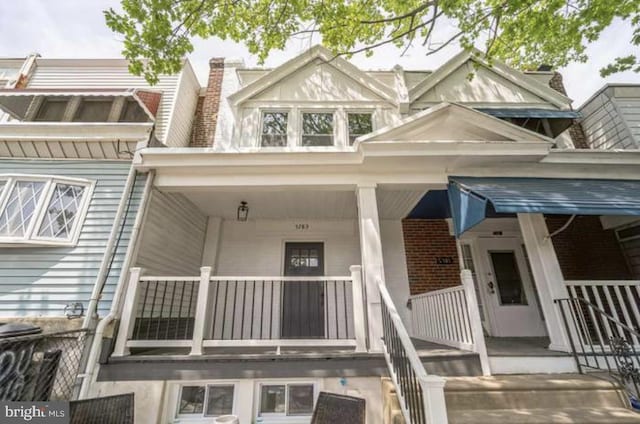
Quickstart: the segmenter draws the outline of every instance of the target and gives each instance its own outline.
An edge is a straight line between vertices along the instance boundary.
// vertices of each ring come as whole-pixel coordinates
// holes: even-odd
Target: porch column
[[[564,278],[542,213],[517,213],[518,220],[530,262],[532,273],[534,277],[550,340],[549,349],[554,350],[569,351],[569,341],[563,321],[559,310],[554,303],[554,299],[567,298],[568,293],[564,284]]]
[[[359,222],[359,229],[362,269],[366,296],[369,342],[370,351],[382,351],[382,346],[381,342],[382,334],[381,301],[377,283],[385,284],[384,276],[383,259],[376,193],[376,183],[366,185],[358,185],[356,193],[358,206]]]

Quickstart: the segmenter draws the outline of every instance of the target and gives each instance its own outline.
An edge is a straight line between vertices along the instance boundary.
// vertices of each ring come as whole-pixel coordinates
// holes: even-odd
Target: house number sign
[[[310,225],[306,223],[296,223],[295,225],[295,229],[299,231],[304,231],[309,229],[310,227]]]
[[[436,259],[436,263],[439,265],[449,265],[454,263],[452,262],[454,262],[452,257],[437,257]]]

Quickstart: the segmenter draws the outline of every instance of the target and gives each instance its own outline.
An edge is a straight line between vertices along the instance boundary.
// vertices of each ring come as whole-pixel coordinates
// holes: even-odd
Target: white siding
[[[407,308],[407,304],[410,293],[406,262],[406,256],[404,246],[404,238],[401,220],[380,220],[380,226],[385,276],[386,285],[397,309],[406,327],[411,333],[411,322]]]
[[[614,90],[610,87],[603,90],[581,107],[580,111],[583,116],[581,123],[586,136],[588,145],[595,149],[628,149],[638,148],[640,137],[640,97],[636,99],[631,98],[619,99],[614,98]],[[630,119],[634,124],[636,135],[636,141],[634,139],[625,119]]]
[[[72,247],[0,247],[0,316],[10,317],[23,316],[39,316],[62,317],[65,305],[78,301],[87,307],[103,257],[130,166],[129,162],[62,160],[53,161],[3,160],[0,164],[2,173],[20,173],[67,176],[95,180],[96,184],[77,245]],[[138,208],[146,176],[141,174],[136,181],[124,227],[115,254],[99,306],[99,311],[102,316],[109,310],[116,285],[119,279],[133,224]]]
[[[140,245],[136,265],[145,268],[147,275],[175,275],[180,276],[199,275],[207,223],[207,217],[200,212],[196,206],[181,194],[164,193],[154,190],[150,199],[145,221],[142,228]]]
[[[43,64],[38,60],[36,69],[29,82],[28,88],[73,88],[77,89],[86,88],[144,88],[162,91],[161,103],[156,118],[156,136],[161,142],[166,142],[166,132],[170,122],[172,108],[176,94],[179,75],[161,76],[157,85],[150,87],[143,77],[134,76],[129,73],[126,64],[114,64],[114,61],[104,61],[96,60],[95,65],[55,66],[55,60],[46,60]]]
[[[173,107],[172,114],[173,117],[168,126],[165,144],[172,147],[184,147],[189,145],[192,125],[199,95],[200,87],[196,77],[190,65],[187,63],[180,77]]]

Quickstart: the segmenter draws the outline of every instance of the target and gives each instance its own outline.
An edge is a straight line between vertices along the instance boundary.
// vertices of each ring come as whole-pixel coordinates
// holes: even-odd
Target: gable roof
[[[470,61],[474,62],[523,89],[532,93],[560,108],[569,108],[571,99],[546,85],[533,78],[511,68],[499,61],[494,59],[491,65],[483,58],[483,53],[476,49],[469,51],[462,51],[447,62],[420,82],[410,89],[409,94],[410,101],[414,102],[465,64]]]
[[[395,124],[385,127],[356,139],[356,143],[383,141],[458,141],[521,142],[553,144],[553,140],[545,136],[491,116],[487,114],[459,104],[443,103],[403,119]],[[447,132],[451,137],[447,138]]]
[[[319,59],[343,73],[353,80],[364,86],[385,100],[395,105],[398,103],[395,92],[392,88],[385,85],[361,70],[343,58],[335,55],[328,49],[320,45],[317,45],[263,75],[230,96],[229,99],[232,104],[238,105],[283,80],[283,79],[316,60]]]

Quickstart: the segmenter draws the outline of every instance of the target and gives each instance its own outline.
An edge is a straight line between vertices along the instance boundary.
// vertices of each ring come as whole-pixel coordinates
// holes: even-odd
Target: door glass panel
[[[489,252],[492,264],[501,306],[502,305],[527,305],[527,300],[525,294],[522,280],[514,251],[493,251]]]

